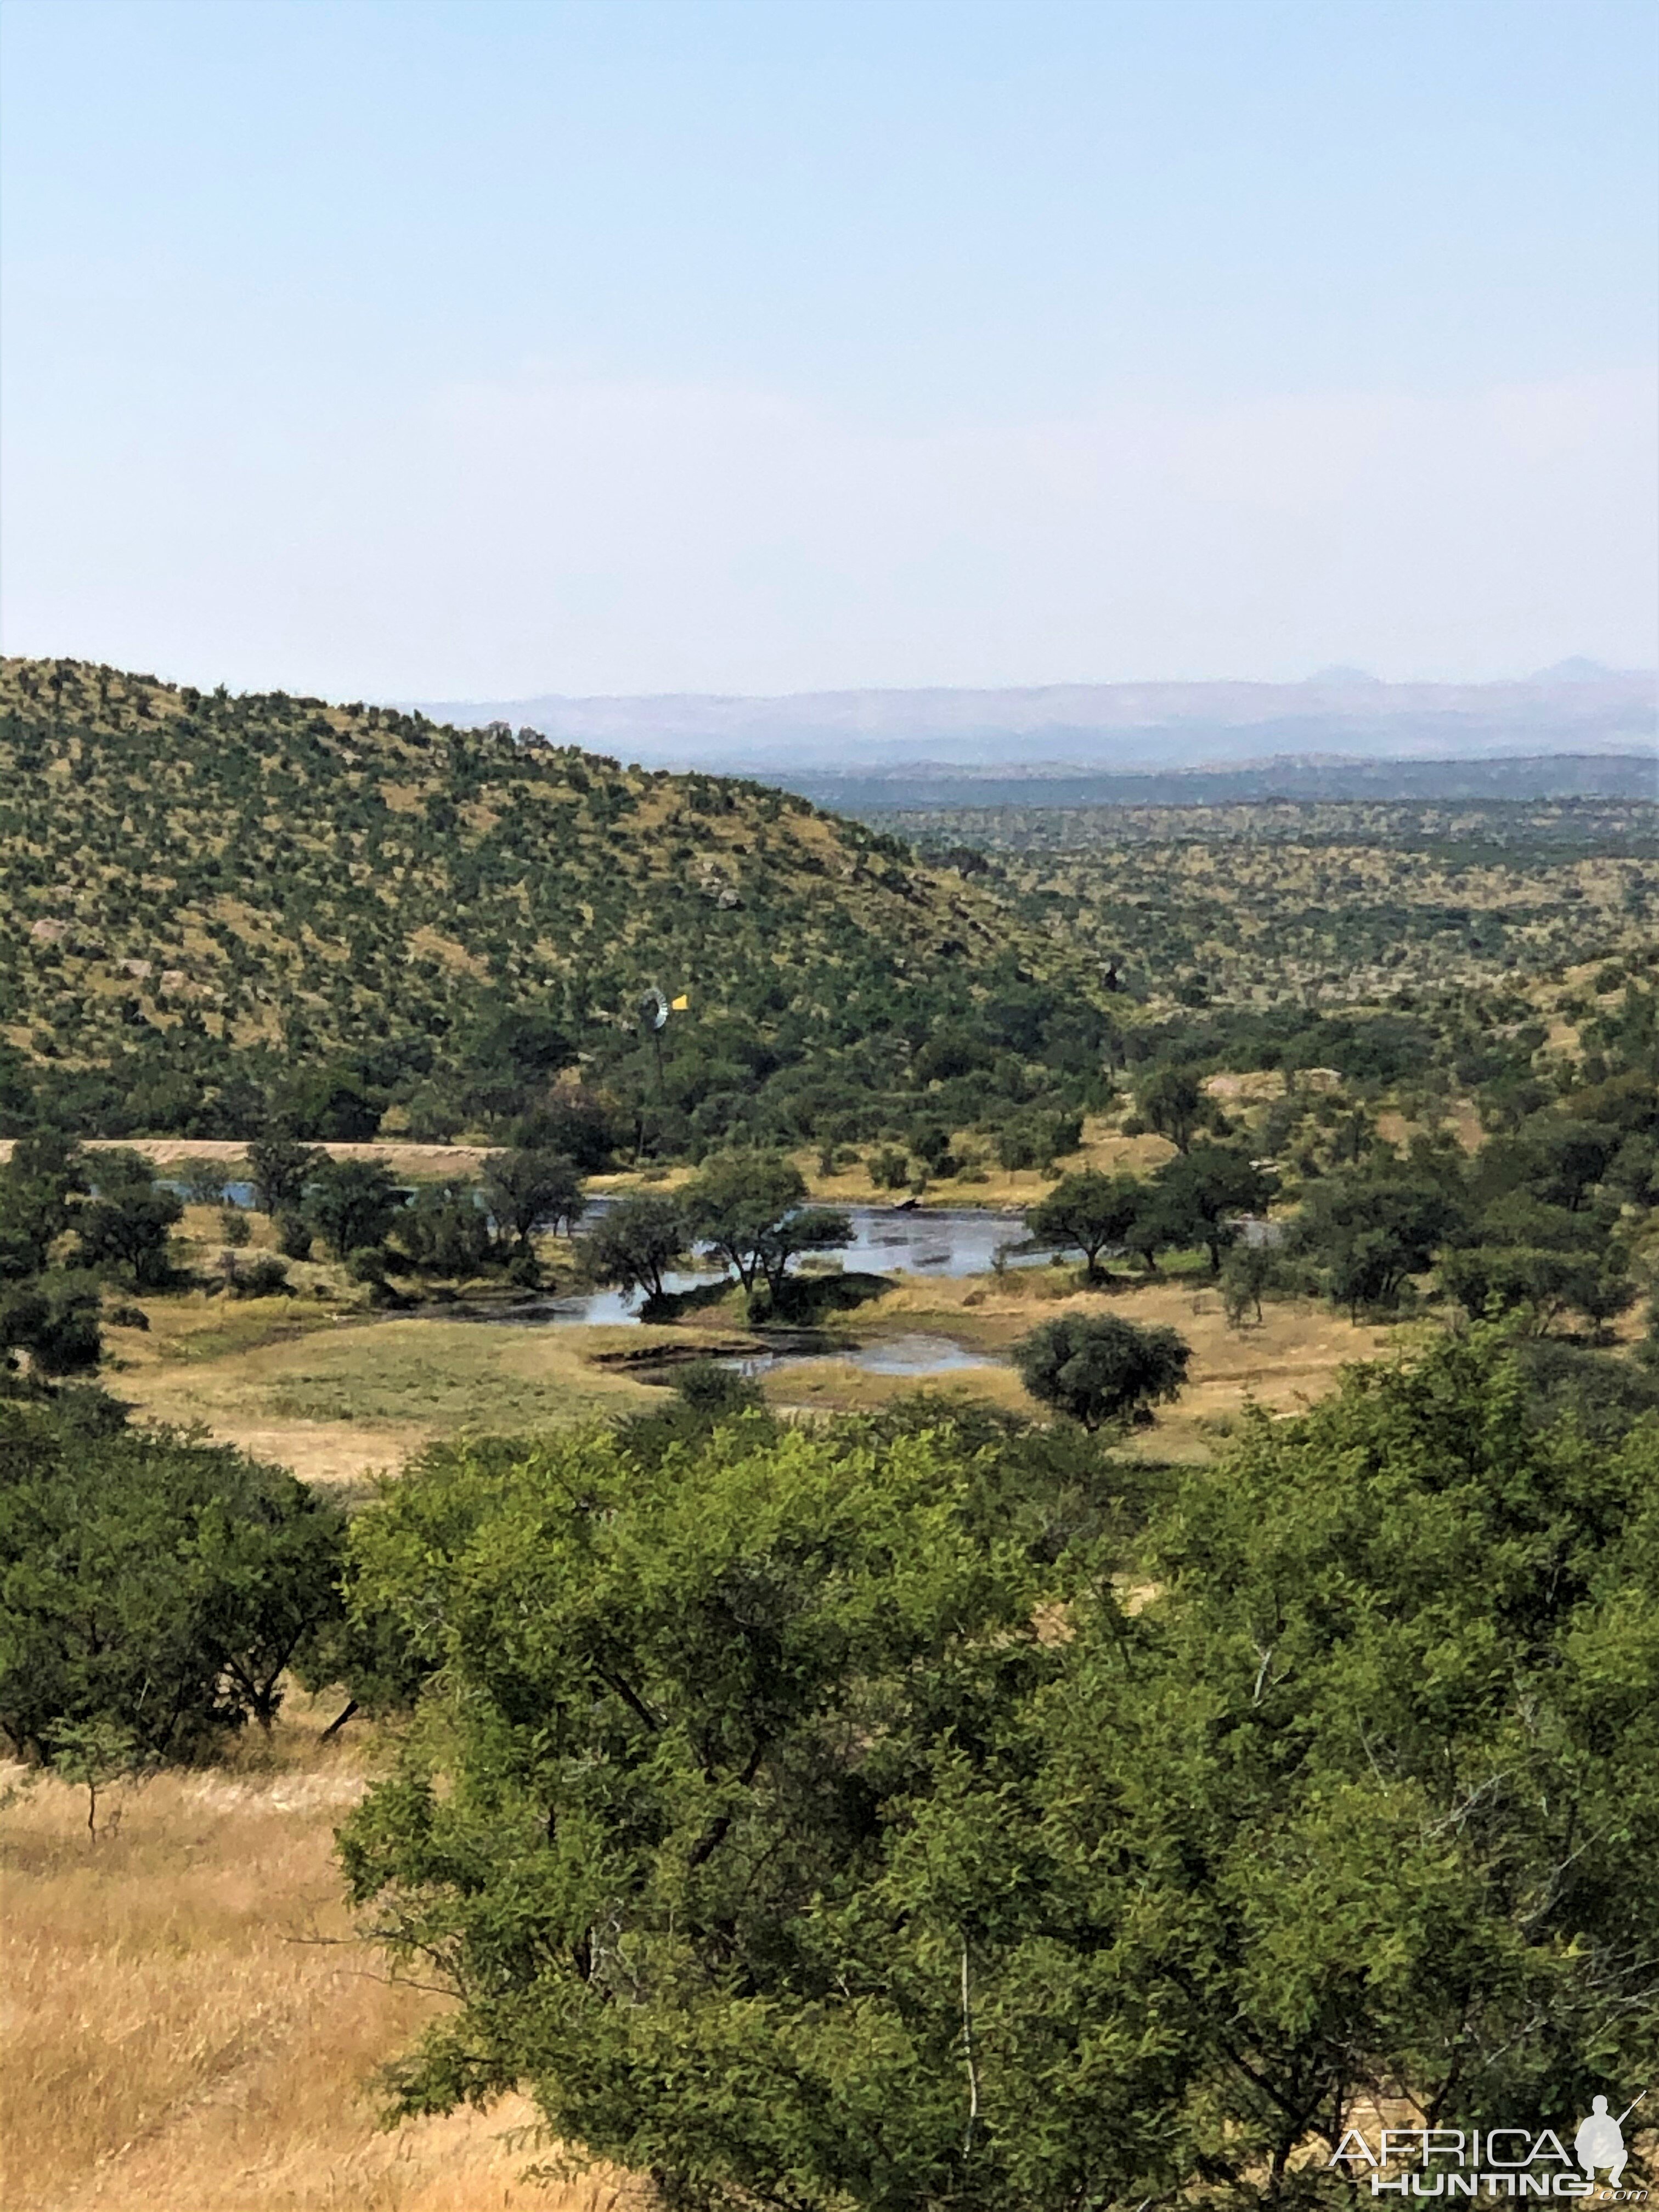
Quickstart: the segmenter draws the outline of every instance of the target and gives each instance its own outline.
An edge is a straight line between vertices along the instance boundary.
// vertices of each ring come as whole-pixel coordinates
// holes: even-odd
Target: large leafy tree
[[[459,1459],[399,1487],[357,1526],[358,1589],[399,1618],[436,1668],[427,1698],[456,1729],[453,1765],[416,1747],[346,1826],[343,1852],[353,1893],[395,1953],[434,1960],[479,1999],[434,2027],[394,2079],[404,2110],[435,2109],[529,2080],[558,2133],[657,2177],[673,2201],[916,2203],[962,2185],[984,2150],[963,2141],[960,1926],[908,1912],[921,1867],[905,1864],[917,1806],[1008,1770],[1007,1729],[1064,1661],[1033,1624],[1042,1585],[1016,1541],[991,1533],[961,1455],[934,1434],[849,1439],[779,1431],[753,1414],[659,1461],[628,1459],[614,1437],[557,1443],[507,1469]]]
[[[84,1157],[71,1140],[52,1133],[21,1137],[15,1141],[9,1159],[0,1164],[0,1281],[19,1281],[46,1271],[54,1242],[70,1226],[76,1204],[88,1191]]]
[[[307,1194],[304,1211],[307,1224],[323,1238],[340,1259],[355,1251],[375,1249],[384,1242],[404,1206],[405,1194],[387,1169],[377,1161],[348,1158],[323,1159],[318,1166]]]
[[[1580,1211],[1538,1200],[1519,1190],[1488,1206],[1479,1222],[1477,1243],[1444,1253],[1439,1264],[1442,1280],[1472,1313],[1524,1311],[1534,1331],[1546,1334],[1565,1310],[1574,1310],[1599,1327],[1634,1302],[1638,1288],[1630,1272],[1628,1248],[1618,1231],[1617,1218],[1598,1206]]]
[[[75,1729],[103,1729],[154,1759],[188,1755],[219,1729],[252,1717],[268,1724],[280,1702],[282,1672],[334,1613],[342,1518],[337,1507],[283,1471],[173,1433],[77,1426],[52,1404],[0,1405],[0,1727],[19,1754],[49,1758]]]
[[[1366,1308],[1387,1310],[1396,1304],[1407,1279],[1429,1268],[1437,1246],[1458,1231],[1464,1216],[1460,1199],[1443,1177],[1412,1166],[1370,1168],[1315,1182],[1294,1229],[1294,1246],[1316,1263],[1334,1303],[1346,1306],[1355,1319]]]
[[[1185,1153],[1197,1131],[1211,1115],[1212,1109],[1196,1072],[1184,1067],[1167,1066],[1155,1071],[1137,1096],[1138,1115],[1146,1127],[1176,1144],[1178,1152]]]
[[[1083,1252],[1090,1280],[1098,1279],[1101,1251],[1125,1242],[1145,1200],[1145,1186],[1131,1175],[1106,1176],[1093,1169],[1066,1175],[1025,1218],[1027,1231],[1037,1243],[1060,1249],[1075,1249]]]
[[[1223,1465],[1191,1473],[1152,1532],[1146,1564],[1162,1594],[1136,1623],[1137,1658],[1114,1648],[1122,1630],[1084,1631],[1073,1695],[1056,1708],[1048,1839],[1079,1920],[1103,1939],[1074,1988],[1189,2051],[1192,2071],[1165,2118],[1189,2172],[1274,2199],[1330,2193],[1321,2160],[1297,2175],[1289,2164],[1298,2144],[1334,2146],[1351,2118],[1394,2100],[1447,2126],[1523,2113],[1566,2131],[1595,2092],[1650,2076],[1659,2046],[1659,1659],[1650,1608],[1659,1565],[1659,1429],[1640,1425],[1613,1450],[1532,1418],[1525,1375],[1492,1331],[1441,1345],[1413,1371],[1358,1370],[1335,1399],[1293,1423],[1259,1415]]]
[[[16,1352],[27,1352],[33,1373],[52,1378],[94,1371],[101,1359],[100,1289],[96,1279],[80,1273],[51,1271],[22,1281],[0,1282],[0,1375],[11,1369]]]
[[[82,1156],[71,1142],[52,1133],[19,1138],[8,1161],[0,1164],[0,1375],[15,1370],[17,1352],[26,1352],[33,1372],[46,1378],[92,1371],[101,1358],[100,1293],[94,1278],[53,1266],[53,1248],[74,1220],[89,1189]]]
[[[1233,1146],[1206,1142],[1194,1145],[1161,1168],[1154,1178],[1152,1201],[1154,1216],[1162,1240],[1174,1245],[1200,1244],[1206,1249],[1212,1271],[1218,1273],[1223,1252],[1237,1235],[1236,1218],[1264,1206],[1275,1187],[1267,1175],[1255,1167],[1247,1154]]]
[[[939,1424],[790,1434],[751,1414],[659,1456],[630,1460],[617,1437],[567,1441],[526,1456],[451,1453],[357,1522],[356,1596],[395,1619],[428,1674],[426,1723],[343,1832],[348,1878],[380,1940],[460,1998],[390,2078],[405,2112],[527,2087],[557,2136],[648,2177],[669,2205],[1048,2212],[1195,2193],[1235,2205],[1347,2202],[1327,2161],[1348,2124],[1382,2106],[1461,2126],[1523,2114],[1559,2128],[1659,2063],[1659,1653],[1648,1602],[1659,1568],[1659,1431],[1639,1426],[1611,1449],[1529,1419],[1526,1382],[1490,1330],[1403,1371],[1357,1370],[1334,1400],[1299,1420],[1255,1419],[1222,1465],[1186,1471],[1154,1516],[1136,1566],[1152,1593],[1129,1616],[1113,1595],[1121,1553],[1086,1536],[1042,1566],[1010,1444]]]
[[[1174,1401],[1184,1383],[1191,1348],[1173,1328],[1137,1325],[1117,1316],[1066,1315],[1042,1324],[1012,1347],[1012,1359],[1027,1389],[1041,1403],[1078,1420],[1085,1430],[1148,1425],[1156,1402]]]
[[[764,1281],[775,1296],[781,1286],[790,1259],[805,1252],[832,1249],[853,1241],[850,1217],[837,1210],[805,1206],[806,1187],[799,1170],[787,1158],[761,1154],[732,1154],[709,1160],[684,1194],[685,1217],[694,1237],[732,1267],[747,1291]]]
[[[671,1194],[648,1192],[620,1199],[603,1214],[580,1243],[584,1273],[597,1285],[617,1287],[626,1292],[640,1290],[659,1301],[665,1296],[665,1277],[685,1252],[688,1238],[684,1206]]]
[[[139,1153],[123,1149],[100,1153],[92,1167],[93,1194],[76,1209],[75,1223],[85,1262],[93,1268],[120,1271],[139,1287],[155,1287],[169,1279],[169,1233],[183,1215],[184,1201],[178,1193],[158,1182],[153,1164]]]
[[[572,1230],[584,1210],[580,1174],[572,1159],[558,1152],[533,1147],[506,1151],[491,1158],[483,1178],[483,1201],[504,1253],[528,1253],[535,1231],[558,1224]]]
[[[307,1180],[327,1156],[318,1149],[283,1137],[255,1139],[247,1146],[246,1158],[258,1209],[272,1217],[297,1210],[302,1200]]]

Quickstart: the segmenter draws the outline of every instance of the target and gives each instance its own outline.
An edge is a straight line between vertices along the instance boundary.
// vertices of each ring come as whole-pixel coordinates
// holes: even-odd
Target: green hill
[[[0,672],[0,1127],[52,1118],[93,1133],[240,1136],[273,1119],[307,1136],[362,1134],[379,1125],[433,1135],[502,1127],[538,1108],[597,1117],[667,1153],[740,1136],[835,1140],[904,1130],[906,1117],[952,1082],[994,1115],[1073,1100],[1105,1018],[1076,996],[1064,951],[1018,918],[985,878],[920,864],[908,846],[793,797],[733,779],[646,772],[507,731],[458,731],[406,713],[284,696],[205,694],[83,662],[7,660]],[[640,1024],[641,993],[690,996],[655,1051]]]

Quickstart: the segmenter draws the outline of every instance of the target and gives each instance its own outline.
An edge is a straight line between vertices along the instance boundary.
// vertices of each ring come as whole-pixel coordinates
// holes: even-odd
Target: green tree
[[[1136,1623],[1140,1658],[1113,1649],[1121,1626],[1103,1618],[1057,1717],[1050,1860],[1087,1928],[1112,1932],[1109,1972],[1083,1984],[1133,2028],[1158,2021],[1191,2068],[1160,2112],[1184,2166],[1245,2197],[1347,2201],[1351,2185],[1322,2171],[1345,2128],[1382,2095],[1405,2093],[1440,2125],[1463,2126],[1499,2109],[1571,2121],[1625,2074],[1650,2071],[1659,1940],[1659,1644],[1641,1624],[1659,1557],[1659,1429],[1640,1424],[1615,1451],[1533,1419],[1524,1375],[1493,1331],[1439,1345],[1416,1370],[1365,1369],[1304,1419],[1252,1417],[1243,1444],[1215,1468],[1189,1470],[1146,1544],[1146,1570],[1162,1594]],[[1299,2182],[1289,2167],[1298,2144],[1322,2146]]]
[[[1251,1316],[1258,1325],[1263,1318],[1263,1298],[1285,1283],[1285,1269],[1278,1248],[1265,1242],[1251,1243],[1242,1239],[1231,1244],[1220,1269],[1220,1286],[1226,1318],[1232,1328],[1242,1328]]]
[[[167,1431],[77,1429],[52,1406],[0,1405],[0,1726],[20,1756],[52,1758],[70,1728],[98,1724],[125,1732],[147,1758],[183,1757],[249,1716],[268,1721],[280,1699],[280,1672],[312,1631],[334,1613],[342,1520],[338,1507],[282,1471]]]
[[[351,1893],[394,1955],[436,1959],[472,2002],[434,2025],[392,2077],[404,2111],[431,2111],[529,2081],[557,2134],[652,2175],[673,2203],[909,2203],[960,2191],[988,2169],[981,2142],[964,2146],[959,1925],[908,1911],[917,1869],[908,1863],[918,1806],[1012,1771],[1003,1730],[1064,1660],[1032,1623],[1041,1586],[1019,1549],[979,1521],[963,1460],[938,1432],[854,1441],[776,1428],[750,1413],[657,1461],[629,1459],[615,1437],[554,1440],[507,1468],[462,1455],[358,1520],[359,1587],[403,1623],[434,1668],[425,1703],[443,1732],[417,1731],[398,1777],[374,1788],[342,1832]]]
[[[75,1224],[84,1262],[92,1268],[121,1270],[139,1287],[163,1285],[170,1277],[169,1232],[182,1217],[185,1203],[178,1193],[158,1183],[153,1164],[141,1154],[123,1149],[100,1152],[92,1171],[94,1180],[94,1194],[76,1210]]]
[[[1389,1310],[1397,1304],[1407,1278],[1427,1271],[1437,1247],[1460,1229],[1463,1214],[1457,1199],[1440,1176],[1413,1170],[1374,1169],[1324,1179],[1314,1183],[1292,1229],[1292,1245],[1321,1269],[1328,1295],[1357,1319],[1364,1308]]]
[[[579,1171],[571,1158],[550,1151],[520,1148],[493,1155],[485,1169],[482,1187],[484,1206],[503,1251],[528,1254],[535,1231],[558,1225],[572,1231],[585,1208]]]
[[[1596,1212],[1539,1202],[1524,1192],[1517,1192],[1487,1208],[1478,1226],[1479,1243],[1443,1253],[1438,1267],[1443,1283],[1473,1314],[1527,1312],[1532,1330],[1546,1334],[1564,1310],[1583,1314],[1598,1329],[1635,1301],[1638,1288],[1630,1271],[1630,1254],[1613,1220]]]
[[[0,1373],[13,1368],[15,1352],[27,1352],[33,1372],[41,1376],[53,1378],[95,1371],[102,1355],[100,1286],[95,1279],[84,1275],[49,1272],[21,1282],[0,1283]]]
[[[317,1168],[305,1199],[304,1217],[307,1227],[331,1247],[337,1258],[343,1260],[352,1252],[374,1250],[381,1246],[404,1208],[404,1194],[387,1169],[379,1162],[347,1158],[324,1159]]]
[[[451,1183],[420,1186],[396,1220],[396,1233],[400,1245],[416,1267],[428,1273],[453,1276],[471,1275],[488,1262],[492,1249],[489,1224],[472,1185]]]
[[[780,1156],[732,1154],[709,1160],[684,1194],[686,1219],[692,1235],[734,1269],[746,1291],[763,1281],[775,1294],[783,1281],[789,1259],[803,1252],[833,1249],[853,1241],[850,1217],[831,1209],[805,1207],[806,1187],[794,1164]]]
[[[252,1141],[246,1147],[246,1161],[257,1208],[270,1217],[297,1212],[303,1200],[307,1181],[327,1156],[316,1148],[283,1138],[268,1138]]]
[[[1163,1067],[1136,1093],[1137,1116],[1151,1129],[1176,1144],[1179,1152],[1184,1153],[1211,1109],[1198,1075],[1188,1068]]]
[[[1176,1331],[1164,1327],[1143,1328],[1115,1316],[1067,1315],[1042,1324],[1012,1347],[1012,1358],[1025,1389],[1040,1402],[1077,1419],[1086,1431],[1151,1424],[1154,1403],[1174,1401],[1184,1383],[1191,1348]]]
[[[1212,1272],[1219,1272],[1223,1251],[1238,1234],[1234,1218],[1265,1207],[1275,1185],[1237,1148],[1211,1143],[1197,1144],[1159,1169],[1154,1177],[1152,1200],[1163,1242],[1174,1245],[1202,1244],[1207,1250]]]
[[[651,1300],[660,1301],[665,1297],[665,1276],[685,1254],[689,1237],[684,1207],[676,1196],[650,1192],[620,1198],[600,1216],[580,1243],[583,1273],[595,1285],[617,1287],[626,1292],[641,1290]]]
[[[1640,1423],[1613,1449],[1538,1424],[1508,1351],[1489,1331],[1437,1346],[1417,1370],[1363,1370],[1305,1418],[1255,1418],[1219,1465],[1182,1471],[1135,1562],[1152,1593],[1131,1616],[1115,1601],[1109,1547],[1074,1550],[1047,1577],[1005,1515],[998,1453],[975,1428],[786,1433],[743,1416],[657,1462],[630,1460],[616,1437],[565,1438],[529,1452],[453,1450],[358,1519],[356,1583],[429,1667],[423,1725],[342,1832],[348,1881],[377,1939],[458,1998],[390,2078],[402,2111],[422,2114],[526,2088],[556,2136],[651,2178],[671,2204],[1018,2212],[1200,2196],[1243,2206],[1343,2205],[1352,2185],[1328,2163],[1348,2127],[1408,2100],[1445,2127],[1519,2112],[1568,2130],[1594,2094],[1652,2074],[1659,1934],[1659,1660],[1647,1599],[1659,1570],[1659,1431]]]
[[[0,1281],[16,1281],[41,1273],[48,1266],[52,1245],[71,1224],[77,1202],[88,1191],[83,1156],[71,1140],[54,1134],[18,1138],[8,1161],[0,1164]]]
[[[1089,1279],[1099,1279],[1098,1257],[1103,1249],[1123,1243],[1144,1200],[1144,1185],[1130,1175],[1108,1176],[1092,1169],[1066,1176],[1048,1195],[1024,1216],[1029,1234],[1036,1243],[1059,1249],[1077,1249],[1084,1254]]]

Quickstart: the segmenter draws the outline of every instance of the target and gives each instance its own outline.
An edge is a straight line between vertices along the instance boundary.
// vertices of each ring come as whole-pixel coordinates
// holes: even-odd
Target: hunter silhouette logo
[[[1592,2115],[1581,2123],[1575,2137],[1574,2150],[1587,2179],[1593,2182],[1597,2169],[1607,2168],[1608,2186],[1618,2189],[1627,2158],[1622,2131],[1622,2122],[1635,2107],[1634,2104],[1616,2119],[1608,2115],[1607,2096],[1599,2094],[1593,2099]]]
[[[1570,2154],[1554,2130],[1512,2127],[1462,2129],[1382,2129],[1374,2148],[1356,2127],[1345,2132],[1327,2166],[1347,2166],[1355,2181],[1368,2169],[1372,2196],[1390,2192],[1420,2197],[1532,2197],[1588,2198],[1598,2193],[1598,2172],[1607,2177],[1601,2197],[1640,2203],[1649,2196],[1646,2189],[1620,2189],[1629,2155],[1622,2124],[1648,2095],[1644,2091],[1615,2118],[1604,2094],[1593,2098],[1591,2113],[1579,2123]]]

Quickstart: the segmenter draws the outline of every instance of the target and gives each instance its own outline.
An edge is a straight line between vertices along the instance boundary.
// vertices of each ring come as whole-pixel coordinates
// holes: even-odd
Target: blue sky
[[[1645,0],[1231,0],[1231,4],[891,0],[5,0],[3,21],[3,628],[7,650],[83,653],[190,680],[400,697],[1297,675],[1335,660],[1396,676],[1492,677],[1580,653],[1627,665],[1655,659],[1658,12]]]

